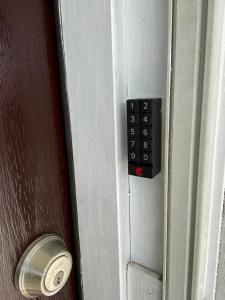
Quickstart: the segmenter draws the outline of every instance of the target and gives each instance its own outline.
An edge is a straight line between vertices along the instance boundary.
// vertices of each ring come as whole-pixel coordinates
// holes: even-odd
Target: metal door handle
[[[61,290],[66,283],[70,275],[72,267],[72,256],[66,249],[64,241],[58,236],[51,234],[45,234],[37,239],[26,249],[19,262],[16,271],[16,277],[15,275],[16,285],[24,297],[29,298],[33,298],[43,296],[52,296]]]

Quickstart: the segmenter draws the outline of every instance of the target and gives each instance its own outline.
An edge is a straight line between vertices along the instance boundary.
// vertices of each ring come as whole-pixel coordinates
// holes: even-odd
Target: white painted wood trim
[[[118,225],[120,221],[118,211],[118,171],[115,166],[118,159],[115,140],[115,116],[113,74],[112,41],[111,14],[111,1],[99,0],[95,1],[89,0],[59,0],[59,5],[66,76],[66,80],[70,114],[75,172],[78,218],[80,239],[83,292],[85,300],[111,300],[120,299],[120,283],[121,269]]]
[[[162,165],[161,172],[152,179],[140,178],[133,176],[129,176],[130,192],[130,206],[131,242],[131,259],[137,263],[162,274],[163,268],[164,210],[164,198],[163,194],[164,182],[164,145],[165,115],[167,84],[167,79],[168,15],[168,2],[163,0],[126,0],[127,4],[127,31],[126,54],[127,76],[127,95],[128,99],[143,98],[150,98],[154,97],[162,99]]]
[[[144,1],[116,0],[112,1],[100,0],[59,0],[60,13],[68,98],[70,111],[75,169],[78,215],[81,249],[81,262],[85,300],[127,300],[126,279],[126,267],[132,257],[162,272],[162,255],[149,254],[151,249],[135,244],[132,252],[130,238],[130,223],[135,225],[141,217],[137,212],[139,207],[136,191],[141,190],[142,199],[149,209],[148,194],[152,192],[159,201],[162,197],[163,178],[162,173],[154,183],[131,178],[129,187],[134,190],[132,201],[133,213],[130,217],[130,207],[126,152],[126,135],[125,98],[134,97],[162,96],[165,101],[166,81],[162,77],[166,68],[161,64],[159,77],[162,81],[156,79],[146,67],[155,56],[148,53],[149,45],[145,49],[145,55],[138,60],[128,46],[135,46],[136,37],[140,38],[138,47],[146,42],[150,23],[147,8],[154,6],[152,2]],[[225,21],[224,0],[209,0],[209,7],[206,6],[207,1],[197,0],[192,1],[170,0],[169,4],[167,92],[165,143],[165,152],[164,254],[163,300],[190,300],[192,287],[192,300],[212,299],[215,289],[221,214],[221,193],[224,171],[223,150],[225,146],[225,140],[220,138],[223,134],[225,109],[221,89],[222,68],[224,61],[221,54],[225,50],[224,27],[220,25]],[[207,46],[202,107],[202,73],[205,23],[207,10],[209,12],[208,19]],[[197,197],[195,248],[193,247],[194,233],[195,201]],[[163,216],[162,207],[157,204],[151,208]],[[194,258],[193,281],[191,277],[193,262],[191,258],[194,250]],[[152,237],[148,236],[145,242],[147,246]],[[216,256],[211,247],[216,243]],[[140,16],[147,22],[140,24]],[[209,164],[213,172],[207,172]],[[158,1],[157,8],[164,4]],[[162,34],[166,36],[165,31],[160,28]],[[140,237],[136,234],[135,242]],[[139,225],[143,226],[145,219]],[[148,235],[148,229],[143,235]]]
[[[128,279],[128,299],[131,300],[142,300],[140,299],[149,300],[162,300],[162,287],[161,274],[156,273],[142,266],[132,262],[128,265],[127,275]]]
[[[172,68],[173,74],[172,78],[170,107],[169,138],[168,176],[166,184],[165,197],[168,201],[168,209],[166,214],[168,229],[168,248],[164,255],[167,260],[165,267],[167,277],[164,283],[165,291],[164,298],[171,300],[191,300],[214,299],[215,293],[223,200],[225,157],[224,153],[225,145],[224,129],[225,125],[224,77],[225,71],[224,65],[225,47],[225,1],[215,0],[217,1],[194,1],[190,2],[178,1],[174,2],[173,13],[173,39]],[[194,260],[190,259],[194,254]]]
[[[196,218],[195,249],[194,256],[194,264],[192,286],[193,284],[192,296],[192,300],[211,299],[215,298],[220,236],[224,193],[225,151],[225,137],[224,133],[225,123],[225,29],[225,2],[221,0],[208,1],[208,15],[206,45],[206,51],[204,75],[203,100],[200,143],[199,158],[198,183]]]
[[[223,206],[222,225],[221,224],[220,239],[220,246],[219,257],[217,274],[216,283],[216,287],[215,300],[221,300],[225,299],[225,284],[224,280],[225,276],[225,263],[224,265],[225,257],[225,210],[225,206]],[[225,94],[224,92],[224,96],[225,98]]]
[[[129,191],[127,168],[126,129],[126,98],[131,97],[146,97],[159,96],[163,98],[163,117],[165,112],[167,52],[167,5],[163,0],[157,1],[109,1],[99,0],[95,2],[79,0],[73,1],[60,0],[59,4],[61,15],[62,38],[64,53],[67,89],[71,122],[74,157],[79,229],[81,248],[81,262],[84,290],[84,299],[102,300],[119,299],[123,300],[127,299],[127,280],[126,275],[127,265],[132,258],[130,236],[130,224],[133,223],[133,254],[133,258],[158,272],[162,273],[163,233],[163,172],[154,180],[133,178]],[[133,210],[131,216],[129,192],[131,196]],[[104,263],[105,256],[113,258]],[[96,130],[94,140],[92,130]],[[101,172],[96,172],[96,164]],[[136,38],[140,41],[135,47]],[[136,57],[135,49],[140,51]],[[141,52],[145,52],[144,61]],[[142,235],[137,234],[142,228]],[[153,29],[149,38],[149,31]],[[89,152],[90,147],[93,152]]]
[[[169,122],[169,155],[167,161],[168,167],[165,195],[167,203],[166,207],[167,209],[166,223],[167,230],[168,244],[166,260],[166,287],[164,295],[165,299],[172,300],[190,300],[190,287],[191,277],[190,277],[192,262],[193,223],[196,183],[196,162],[198,162],[198,149],[199,127],[200,120],[199,107],[201,104],[201,99],[199,77],[201,62],[202,16],[203,12],[202,1],[198,0],[192,1],[178,1],[170,1],[172,9],[173,21],[172,52],[172,70],[170,102],[167,107],[167,114],[170,107],[170,116],[167,117],[167,126]]]
[[[167,296],[168,268],[168,264],[169,260],[168,253],[169,246],[168,239],[168,219],[169,209],[168,204],[169,194],[168,196],[169,190],[169,170],[170,166],[169,162],[170,140],[170,121],[171,117],[170,113],[171,107],[171,101],[170,103],[171,93],[172,60],[173,42],[173,1],[169,0],[168,3],[168,44],[167,67],[167,87],[166,94],[165,117],[165,133],[164,166],[164,234],[163,257],[163,266],[162,289],[162,300],[166,300]]]
[[[112,36],[113,58],[114,90],[114,95],[116,111],[115,127],[116,129],[116,141],[117,165],[118,171],[117,176],[120,197],[118,203],[118,213],[122,222],[118,224],[120,229],[121,263],[121,297],[125,300],[126,292],[126,283],[124,275],[124,270],[125,264],[131,260],[141,264],[162,274],[163,264],[163,184],[164,170],[153,180],[134,177],[129,177],[129,203],[127,200],[127,188],[128,178],[127,174],[126,123],[126,99],[157,96],[163,98],[163,137],[164,135],[164,125],[167,71],[167,42],[168,34],[167,30],[168,16],[168,4],[162,0],[145,1],[115,0],[112,3]],[[128,239],[128,231],[130,228],[129,235]],[[162,141],[164,146],[164,137]]]
[[[117,171],[117,187],[118,215],[119,237],[119,248],[120,270],[120,300],[128,300],[127,289],[127,266],[131,259],[131,243],[130,220],[130,203],[128,179],[127,160],[127,145],[126,141],[127,137],[126,128],[126,105],[125,101],[127,97],[126,46],[126,39],[127,35],[126,31],[127,5],[126,1],[118,0],[113,0],[111,3],[112,16],[111,20],[112,32],[112,45],[113,67],[113,82],[114,94],[115,116],[115,142],[116,162],[115,166]]]

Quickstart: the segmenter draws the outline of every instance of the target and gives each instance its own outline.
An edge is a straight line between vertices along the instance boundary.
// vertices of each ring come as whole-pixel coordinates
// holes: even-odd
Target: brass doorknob
[[[72,256],[66,249],[64,241],[58,236],[51,234],[45,234],[37,239],[26,249],[17,266],[15,278],[16,285],[24,297],[29,298],[33,298],[43,296],[52,296],[61,290],[66,283],[70,275],[72,267]]]

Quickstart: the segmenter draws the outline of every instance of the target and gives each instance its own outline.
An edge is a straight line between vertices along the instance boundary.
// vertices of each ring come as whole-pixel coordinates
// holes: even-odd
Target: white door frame
[[[224,125],[222,116],[225,111],[222,99],[222,77],[225,48],[223,25],[225,16],[223,0],[212,0],[178,1],[168,0],[168,15],[168,57],[167,82],[163,81],[166,100],[165,129],[164,199],[164,268],[163,272],[164,294],[163,299],[172,300],[201,300],[215,290],[215,286],[219,241],[219,231],[221,223],[223,174],[224,169],[223,152],[225,141],[219,138]],[[128,74],[126,70],[127,36],[128,4],[133,3],[132,9],[141,2],[112,0],[58,0],[61,28],[61,36],[65,67],[65,76],[70,115],[74,158],[82,273],[84,300],[127,300],[127,263],[132,260],[131,229],[130,211],[131,207],[127,169],[126,150],[126,112],[122,103],[127,97],[135,95],[127,90]],[[202,207],[213,208],[216,200],[216,209],[212,209],[210,217]],[[216,243],[216,255],[211,251],[212,237]],[[213,156],[212,173],[206,170]],[[147,85],[140,85],[147,92],[146,97],[151,94]],[[214,283],[208,291],[206,287],[210,280]],[[143,42],[148,31],[141,31]],[[139,9],[142,14],[147,2]],[[213,218],[218,218],[213,227]],[[142,71],[148,73],[143,64]],[[210,196],[206,199],[205,195],[210,192]]]
[[[111,30],[111,1],[69,1],[65,1],[59,1],[59,8],[61,27],[61,33],[64,55],[66,85],[70,115],[75,173],[76,193],[80,244],[82,279],[84,299],[98,300],[103,299],[111,300],[120,299],[120,264],[118,223],[119,225],[118,208],[118,183],[116,163],[117,159],[115,149],[115,126],[113,76]]]
[[[200,145],[199,150],[198,179],[198,185],[196,203],[195,247],[194,256],[192,286],[192,300],[209,299],[215,299],[216,291],[216,286],[219,258],[220,235],[221,227],[225,185],[224,181],[225,171],[225,137],[224,133],[225,125],[225,25],[225,2],[220,0],[208,2],[207,21],[206,42],[205,61],[203,77],[203,96],[201,118]]]
[[[150,2],[146,0],[142,2],[138,0],[111,1],[100,0],[96,1],[70,0],[62,0],[58,2],[61,24],[61,37],[64,54],[66,85],[70,113],[75,169],[75,176],[81,255],[81,262],[84,298],[94,300],[127,299],[127,264],[136,256],[141,263],[147,261],[157,272],[162,272],[163,254],[163,173],[156,178],[155,183],[145,180],[128,182],[126,138],[126,98],[131,97],[161,96],[165,102],[166,93],[167,45],[167,3],[163,0]],[[149,214],[145,214],[145,219],[140,215],[136,221],[135,209],[138,205],[138,199],[130,192],[129,185],[140,190],[141,195],[142,211],[149,209]],[[136,242],[131,243],[131,223],[135,226],[137,220],[144,237],[141,241],[139,236],[134,234],[135,238],[140,239],[141,247]],[[148,25],[153,25],[154,30],[152,36],[155,46],[151,52],[150,43],[144,48]],[[139,62],[134,54],[143,49],[145,60],[140,66],[142,52],[139,52]],[[139,39],[140,47],[136,47],[136,52],[131,50],[135,45],[135,38]],[[137,73],[138,69],[144,79],[144,85],[138,78]],[[148,189],[155,195],[151,197],[152,207],[149,200]],[[149,60],[155,64],[154,69],[150,70]],[[127,71],[126,64],[129,60],[131,70]],[[160,14],[160,18],[150,8],[155,9]],[[159,232],[152,230],[151,223],[155,228],[159,228]],[[160,39],[157,35],[156,28],[160,29]],[[134,212],[132,222],[130,221],[131,210]],[[132,27],[132,31],[127,30],[127,23]],[[156,249],[155,240],[159,244],[160,249]],[[132,73],[133,63],[135,59],[135,69]],[[144,254],[143,261],[139,251]],[[125,14],[129,9],[129,17]],[[152,24],[152,16],[156,22]],[[153,252],[149,247],[152,243]],[[130,45],[129,52],[126,45]],[[160,68],[156,70],[158,63]]]
[[[224,150],[225,146],[224,132],[225,124],[224,116],[225,112],[225,69],[224,65],[225,53],[225,2],[220,0],[206,1],[178,1],[173,2],[173,18],[171,94],[167,112],[171,111],[168,123],[169,149],[167,182],[165,191],[165,195],[168,200],[168,208],[166,216],[168,217],[168,250],[165,260],[167,264],[166,299],[173,300],[190,300],[215,299],[216,285],[223,200],[225,160]]]

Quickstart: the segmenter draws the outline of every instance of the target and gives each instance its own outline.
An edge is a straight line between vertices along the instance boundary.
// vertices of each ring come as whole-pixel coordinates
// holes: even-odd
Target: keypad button
[[[146,114],[142,114],[141,117],[141,123],[147,125],[151,125],[151,113],[144,113]]]
[[[139,162],[140,160],[139,152],[137,151],[129,151],[128,158],[130,162]]]
[[[130,100],[128,101],[127,102],[127,110],[130,112],[138,112],[139,110],[139,105],[138,101],[134,101]]]
[[[141,136],[145,138],[150,139],[151,137],[151,132],[152,134],[151,129],[150,127],[142,127],[141,130]]]
[[[151,152],[142,152],[141,155],[141,162],[147,164],[151,164],[152,162],[152,157]]]
[[[128,136],[131,137],[139,137],[139,127],[135,126],[133,127],[129,127],[128,130]]]
[[[141,143],[141,148],[146,151],[150,151],[151,149],[151,140],[147,139],[149,140],[142,140]]]
[[[128,123],[131,125],[138,125],[139,123],[139,114],[137,113],[132,113],[134,114],[129,114],[128,117]]]
[[[142,101],[141,104],[141,111],[144,112],[150,112],[151,110],[151,102],[146,100],[147,101]]]
[[[129,167],[129,174],[132,175],[140,177],[151,178],[153,178],[152,170],[152,166],[151,166],[147,164],[143,165],[143,164],[140,165],[137,163],[133,164],[129,164],[128,169]]]
[[[130,150],[138,150],[139,149],[139,145],[140,143],[138,139],[129,139],[128,146]]]

